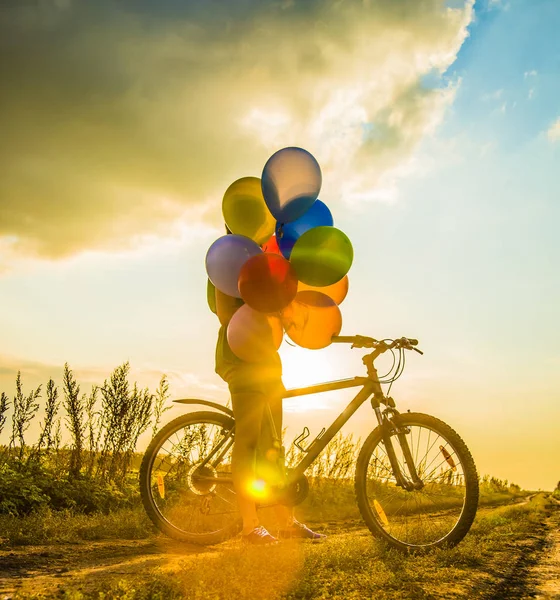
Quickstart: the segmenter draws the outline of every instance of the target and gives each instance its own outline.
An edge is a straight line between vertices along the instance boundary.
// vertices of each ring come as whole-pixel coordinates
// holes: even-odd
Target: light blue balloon
[[[318,199],[313,204],[303,215],[294,221],[285,224],[277,223],[276,228],[276,236],[280,250],[285,258],[289,259],[294,245],[301,235],[310,229],[319,226],[333,226],[333,218],[329,209],[322,201]]]
[[[322,177],[320,166],[314,157],[306,150],[296,147],[288,147],[278,151],[271,156],[264,167],[261,179],[262,192],[266,203],[271,213],[279,223],[288,223],[294,221],[303,215],[312,205],[316,200],[321,189]]]
[[[244,236],[233,234],[223,236],[218,239],[210,246],[205,259],[207,273],[210,280],[218,290],[230,296],[240,298],[238,283],[239,274],[246,261],[253,256],[262,253],[262,250],[256,242]]]

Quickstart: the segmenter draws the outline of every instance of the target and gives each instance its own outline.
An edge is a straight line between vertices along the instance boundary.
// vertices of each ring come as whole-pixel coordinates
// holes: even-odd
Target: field
[[[224,599],[228,598],[253,599],[377,598],[381,599],[456,598],[530,598],[539,593],[541,598],[555,598],[560,592],[560,507],[550,495],[538,494],[506,505],[481,508],[470,534],[455,548],[416,556],[400,554],[372,538],[359,519],[309,523],[330,536],[321,544],[289,542],[267,549],[246,548],[236,539],[218,546],[205,548],[174,542],[154,533],[139,510],[120,511],[108,516],[63,516],[52,513],[18,520],[23,538],[4,543],[0,555],[0,590],[4,598],[130,599],[169,598]],[[25,545],[25,531],[34,531],[41,524],[50,543]]]
[[[251,599],[255,600],[341,598],[411,599],[434,598],[560,598],[560,489],[552,494],[523,492],[517,485],[488,476],[481,477],[479,512],[470,533],[457,547],[416,555],[398,553],[372,537],[361,519],[354,499],[352,476],[359,443],[340,436],[334,439],[309,471],[312,491],[295,515],[329,537],[321,544],[283,542],[272,548],[246,548],[238,537],[216,546],[202,547],[173,541],[158,533],[146,516],[139,500],[137,438],[147,430],[157,430],[169,392],[164,376],[155,395],[128,383],[128,365],[117,368],[103,386],[84,396],[66,365],[62,403],[53,381],[48,382],[39,436],[32,444],[24,435],[39,411],[40,388],[25,394],[18,374],[16,395],[11,403],[5,394],[0,395],[0,433],[8,434],[0,448],[0,598],[130,599]],[[297,450],[292,445],[287,460],[297,459]],[[264,524],[272,523],[270,514],[263,510]],[[68,443],[60,434],[66,427]],[[207,437],[196,436],[197,444]]]

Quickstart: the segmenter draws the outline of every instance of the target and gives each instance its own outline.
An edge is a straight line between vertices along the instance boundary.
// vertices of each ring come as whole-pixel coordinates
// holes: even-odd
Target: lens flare
[[[257,479],[251,481],[248,486],[248,491],[250,495],[256,499],[265,499],[268,495],[268,491],[266,483],[263,479]]]

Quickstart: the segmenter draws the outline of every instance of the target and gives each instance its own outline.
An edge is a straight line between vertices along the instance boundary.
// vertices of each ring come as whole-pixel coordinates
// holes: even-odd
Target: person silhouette
[[[215,371],[229,386],[235,420],[235,440],[232,453],[232,476],[243,524],[242,539],[248,544],[275,544],[278,540],[260,525],[255,496],[251,489],[256,480],[256,461],[258,456],[264,459],[272,447],[276,432],[282,433],[282,400],[285,389],[282,380],[282,363],[277,351],[256,363],[244,361],[234,354],[227,341],[227,327],[235,312],[244,304],[243,300],[229,296],[214,287],[209,280],[207,294],[208,304],[220,321],[215,357],[216,362]],[[280,526],[278,536],[282,538],[299,538],[317,540],[327,537],[313,531],[294,518],[293,509],[282,505],[276,505],[276,516]],[[270,407],[271,420],[265,413],[267,402]]]

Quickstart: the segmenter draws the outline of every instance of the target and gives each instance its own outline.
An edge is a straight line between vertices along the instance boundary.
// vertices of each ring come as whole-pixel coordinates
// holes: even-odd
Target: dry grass
[[[0,548],[7,548],[25,545],[58,544],[77,542],[83,540],[122,539],[142,539],[155,535],[155,529],[146,515],[143,507],[139,506],[133,509],[120,509],[108,514],[100,514],[88,515],[66,511],[54,511],[47,508],[22,518],[6,515],[0,515]]]
[[[545,515],[546,502],[541,495],[528,504],[489,509],[478,517],[471,532],[463,542],[453,549],[436,550],[422,555],[405,555],[389,549],[362,530],[333,535],[323,544],[284,543],[272,548],[245,548],[235,542],[224,545],[221,551],[187,558],[173,572],[162,568],[105,583],[97,588],[84,580],[65,585],[57,592],[57,597],[72,600],[91,598],[107,600],[119,598],[133,600],[191,598],[201,600],[278,600],[353,599],[373,598],[377,600],[492,597],[492,593],[518,564],[529,538],[534,537]],[[19,597],[42,598],[40,594]]]

